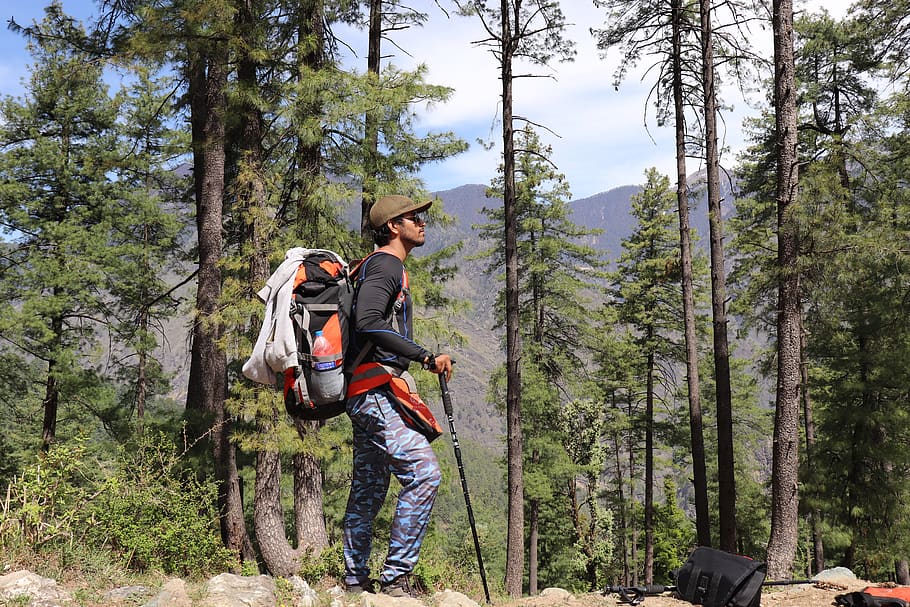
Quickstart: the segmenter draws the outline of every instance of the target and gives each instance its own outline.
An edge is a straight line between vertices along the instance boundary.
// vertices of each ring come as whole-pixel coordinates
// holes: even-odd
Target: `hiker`
[[[425,220],[421,214],[431,206],[432,202],[416,202],[405,196],[393,195],[380,198],[371,208],[369,218],[374,241],[379,248],[358,267],[356,278],[357,287],[352,317],[354,352],[368,344],[366,354],[351,378],[346,409],[353,425],[353,469],[352,484],[344,518],[345,587],[348,592],[374,592],[368,565],[372,544],[373,522],[385,499],[391,474],[402,484],[390,533],[390,545],[379,579],[380,591],[391,596],[411,596],[409,576],[416,564],[441,477],[438,463],[429,442],[438,435],[438,425],[417,395],[407,370],[411,361],[419,362],[425,370],[451,377],[452,361],[449,355],[432,353],[412,340],[412,304],[403,263],[412,249],[425,243]],[[422,411],[408,410],[408,400],[423,405]],[[422,416],[429,416],[432,428],[421,427]],[[399,394],[406,380],[412,394]]]

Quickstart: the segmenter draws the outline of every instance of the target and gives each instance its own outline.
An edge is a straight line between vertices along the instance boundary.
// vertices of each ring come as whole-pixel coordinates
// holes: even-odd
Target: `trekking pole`
[[[644,601],[647,596],[652,595],[657,595],[676,590],[676,586],[648,585],[644,586],[607,586],[603,592],[604,596],[611,593],[619,594],[621,598],[620,601],[632,605],[638,605]]]
[[[455,428],[452,402],[444,371],[438,374],[444,410],[448,419],[451,436],[464,496],[475,549],[478,561],[479,569],[487,604],[491,603],[476,526],[468,489],[460,447]]]

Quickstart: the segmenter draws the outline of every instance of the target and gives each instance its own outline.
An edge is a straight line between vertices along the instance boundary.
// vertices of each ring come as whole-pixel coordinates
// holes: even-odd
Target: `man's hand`
[[[446,381],[451,379],[453,364],[454,362],[449,355],[443,354],[438,354],[433,357],[434,365],[431,367],[425,367],[430,371],[437,374],[441,373],[445,373]]]

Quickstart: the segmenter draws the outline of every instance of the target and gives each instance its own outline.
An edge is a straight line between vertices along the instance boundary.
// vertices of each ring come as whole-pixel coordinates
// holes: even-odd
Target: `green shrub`
[[[70,444],[57,444],[49,452],[39,454],[33,463],[26,466],[21,475],[10,480],[8,490],[9,500],[0,502],[0,546],[6,551],[27,547],[33,550],[39,550],[60,541],[72,542],[86,525],[84,509],[93,496],[93,483],[87,471],[84,440],[79,439]]]
[[[343,580],[345,570],[342,544],[337,542],[322,550],[317,557],[307,552],[301,559],[301,564],[298,572],[299,576],[313,586],[324,578],[333,578],[337,580]]]
[[[125,450],[118,471],[108,482],[108,489],[94,504],[93,515],[96,522],[89,538],[98,544],[106,546],[120,555],[126,567],[141,571],[156,569],[171,574],[198,576],[228,568],[232,562],[232,554],[223,546],[220,536],[217,500],[217,487],[215,481],[200,481],[180,468],[180,459],[173,446],[162,434],[156,437],[140,439],[134,448]]]

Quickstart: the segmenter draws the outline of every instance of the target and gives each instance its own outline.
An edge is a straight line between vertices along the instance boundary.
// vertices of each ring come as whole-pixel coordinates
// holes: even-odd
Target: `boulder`
[[[65,590],[58,588],[55,580],[42,577],[27,570],[23,570],[0,576],[0,603],[10,603],[22,600],[21,597],[29,597],[28,607],[58,607],[70,605],[72,600],[69,594]]]
[[[433,602],[436,607],[479,607],[478,603],[461,593],[447,589],[442,592],[436,593],[433,598]]]
[[[266,575],[250,576],[243,576],[227,573],[223,573],[209,580],[207,587],[207,595],[201,602],[202,607],[275,607],[277,598],[277,589],[274,579]]]
[[[173,578],[167,581],[157,595],[150,601],[143,606],[145,607],[191,607],[192,602],[187,593],[185,583],[182,579]]]

